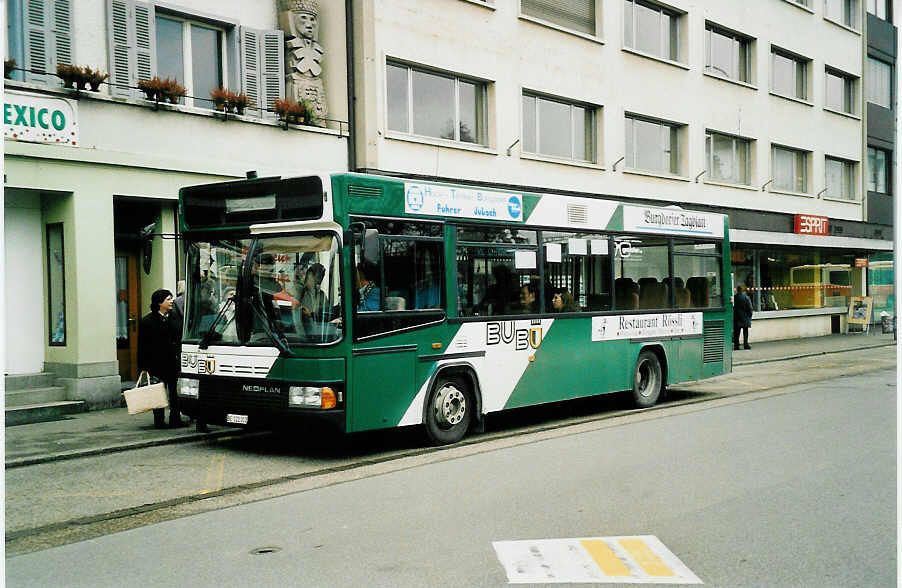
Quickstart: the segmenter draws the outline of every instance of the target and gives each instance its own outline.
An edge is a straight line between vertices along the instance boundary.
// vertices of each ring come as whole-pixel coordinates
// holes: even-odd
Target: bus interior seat
[[[589,294],[587,297],[587,310],[592,311],[609,310],[609,295],[605,294]]]
[[[708,307],[710,303],[709,282],[708,278],[703,276],[693,276],[688,279],[686,284],[690,294],[692,307]]]
[[[639,308],[639,286],[630,278],[622,277],[615,280],[615,301],[617,309],[628,310],[634,310]]]
[[[653,278],[643,278],[640,282],[639,307],[645,309],[650,309],[665,308],[669,306],[666,286]]]
[[[385,299],[385,306],[387,311],[393,311],[406,310],[406,302],[405,298],[398,296],[386,296]]]

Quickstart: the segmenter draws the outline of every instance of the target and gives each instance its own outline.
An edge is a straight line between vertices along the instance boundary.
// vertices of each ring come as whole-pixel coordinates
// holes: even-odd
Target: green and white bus
[[[422,424],[432,443],[451,443],[483,425],[485,415],[496,411],[626,390],[639,408],[655,405],[666,385],[714,376],[731,371],[731,309],[728,219],[723,215],[631,204],[595,198],[524,192],[350,173],[292,178],[258,178],[182,188],[180,195],[180,218],[187,263],[185,321],[178,391],[184,411],[213,423],[265,428],[296,427],[311,421],[327,421],[346,433]]]

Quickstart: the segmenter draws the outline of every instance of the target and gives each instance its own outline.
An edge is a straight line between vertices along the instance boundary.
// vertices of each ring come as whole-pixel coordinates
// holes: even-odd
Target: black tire
[[[639,355],[634,372],[634,377],[632,393],[634,405],[638,408],[647,408],[655,405],[659,398],[663,389],[663,371],[657,354],[649,350],[642,350]]]
[[[425,429],[428,437],[435,445],[441,445],[454,443],[462,439],[468,430],[473,417],[475,406],[469,388],[460,377],[438,377],[434,384],[428,398],[424,418]]]

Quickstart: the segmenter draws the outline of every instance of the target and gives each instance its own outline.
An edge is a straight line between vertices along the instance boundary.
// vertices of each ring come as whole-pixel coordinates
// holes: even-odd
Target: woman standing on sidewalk
[[[141,319],[139,326],[137,354],[138,371],[147,371],[150,375],[159,379],[166,385],[170,407],[169,427],[173,428],[184,426],[180,413],[176,388],[176,380],[179,369],[180,325],[175,324],[175,319],[170,317],[170,310],[173,304],[173,296],[169,290],[161,289],[154,292],[151,297],[151,311]],[[154,428],[165,428],[165,409],[154,409]]]

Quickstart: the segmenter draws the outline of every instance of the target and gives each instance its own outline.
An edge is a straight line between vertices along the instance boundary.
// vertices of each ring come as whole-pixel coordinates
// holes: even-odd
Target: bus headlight
[[[194,398],[199,398],[199,380],[192,378],[179,378],[177,384],[177,392],[179,397]]]
[[[327,409],[336,408],[338,397],[335,391],[329,387],[291,386],[289,389],[289,406]]]

